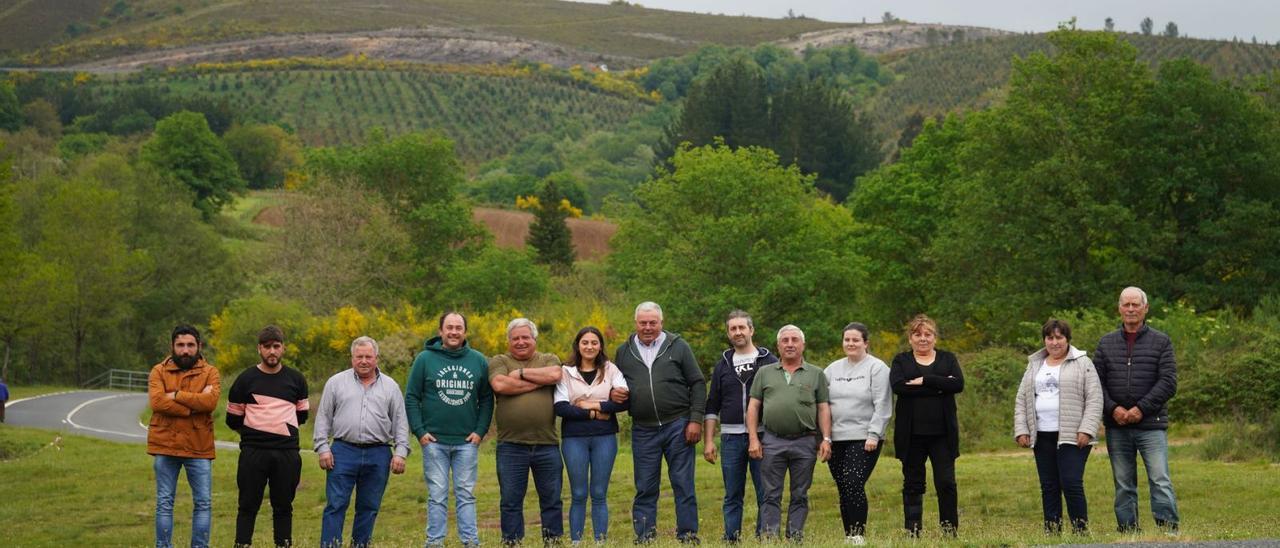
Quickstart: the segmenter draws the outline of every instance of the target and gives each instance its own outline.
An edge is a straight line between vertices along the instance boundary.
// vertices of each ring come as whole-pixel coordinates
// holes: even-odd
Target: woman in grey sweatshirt
[[[841,515],[847,540],[852,544],[862,544],[868,510],[865,485],[875,466],[882,447],[885,429],[892,413],[892,402],[888,368],[883,361],[867,353],[868,329],[864,324],[854,322],[844,327],[843,348],[847,357],[832,362],[825,370],[828,383],[833,426],[832,454],[828,463],[839,493]]]
[[[1102,418],[1103,396],[1099,379],[1093,364],[1086,354],[1070,344],[1071,328],[1064,320],[1051,319],[1041,328],[1045,347],[1031,355],[1016,397],[1014,413],[1014,434],[1017,445],[1033,448],[1041,487],[1044,524],[1047,533],[1056,534],[1061,531],[1062,502],[1065,497],[1072,529],[1081,535],[1087,531],[1087,505],[1083,482],[1084,469]]]

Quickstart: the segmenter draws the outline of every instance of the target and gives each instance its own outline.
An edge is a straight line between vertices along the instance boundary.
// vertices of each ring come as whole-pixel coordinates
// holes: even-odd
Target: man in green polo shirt
[[[531,470],[540,504],[541,530],[544,543],[553,544],[558,542],[563,533],[562,494],[562,462],[554,412],[554,391],[562,372],[560,360],[553,354],[537,352],[537,326],[525,318],[516,318],[507,325],[508,352],[489,359],[489,379],[496,397],[497,444],[496,451],[497,471],[500,489],[500,522],[503,545],[519,544],[524,536],[524,500]]]
[[[821,369],[804,361],[804,334],[797,326],[788,324],[780,329],[777,336],[777,346],[781,362],[763,367],[757,372],[751,390],[746,420],[749,439],[748,453],[751,458],[762,459],[761,472],[765,493],[760,515],[763,537],[777,537],[781,524],[781,499],[785,477],[789,472],[791,484],[786,537],[793,541],[801,541],[808,512],[808,493],[816,461],[827,461],[831,453],[831,414],[829,404],[827,380]],[[762,409],[764,432],[760,431]]]

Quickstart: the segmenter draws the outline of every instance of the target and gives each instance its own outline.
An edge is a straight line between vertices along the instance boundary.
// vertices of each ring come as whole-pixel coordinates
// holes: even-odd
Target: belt
[[[381,442],[363,443],[357,443],[351,442],[344,440],[338,439],[334,440],[357,448],[366,449],[371,448],[388,446],[389,444]]]
[[[809,431],[796,434],[786,435],[777,433],[772,431],[766,430],[766,432],[773,436],[784,439],[791,440],[796,440],[808,437],[816,437],[817,433],[816,431]]]

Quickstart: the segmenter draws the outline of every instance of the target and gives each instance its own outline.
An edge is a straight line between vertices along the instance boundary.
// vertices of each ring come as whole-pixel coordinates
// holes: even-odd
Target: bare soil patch
[[[255,215],[252,221],[255,224],[264,225],[278,228],[284,225],[284,215],[281,206],[270,206],[264,208]]]
[[[482,223],[494,234],[497,245],[507,248],[518,249],[524,247],[529,233],[529,227],[533,220],[533,215],[526,212],[487,208],[473,208],[473,218]],[[609,240],[617,232],[617,225],[607,221],[587,219],[568,219],[567,224],[571,232],[573,243],[578,260],[595,260],[609,255]]]

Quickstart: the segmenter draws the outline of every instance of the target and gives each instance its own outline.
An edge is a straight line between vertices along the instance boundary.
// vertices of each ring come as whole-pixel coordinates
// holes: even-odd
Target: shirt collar
[[[636,341],[639,346],[648,350],[653,350],[658,348],[665,342],[666,336],[665,331],[662,331],[656,339],[650,344],[646,344],[638,338],[636,334]]]

